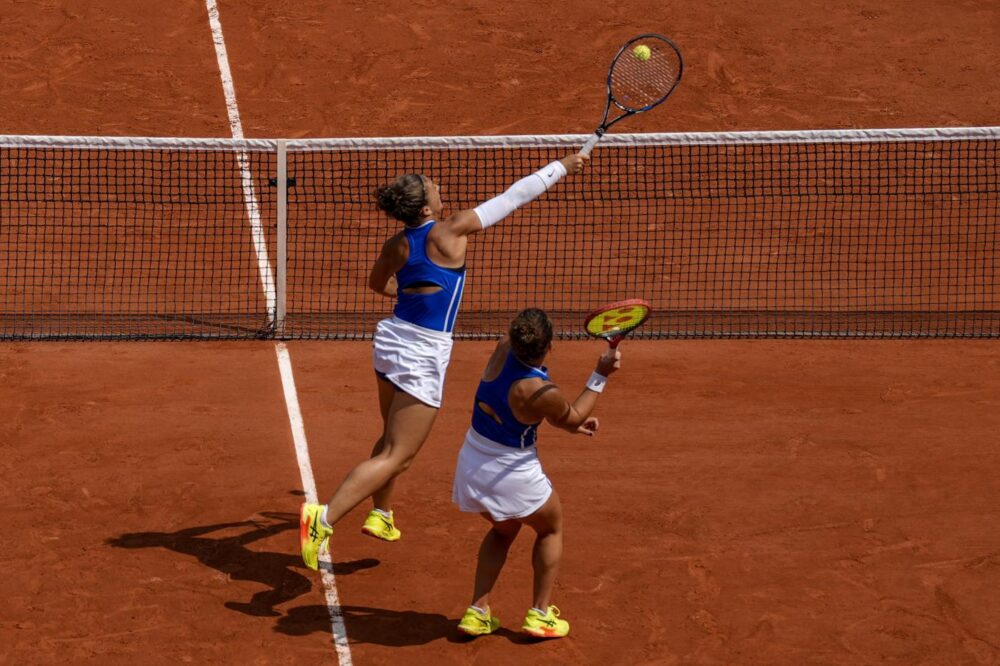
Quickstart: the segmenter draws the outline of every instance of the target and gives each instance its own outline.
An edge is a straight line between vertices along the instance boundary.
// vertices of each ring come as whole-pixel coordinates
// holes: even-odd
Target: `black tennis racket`
[[[580,150],[582,154],[589,155],[594,146],[610,127],[624,118],[647,111],[664,102],[676,88],[680,81],[683,69],[683,59],[677,46],[666,37],[656,34],[645,34],[631,39],[618,51],[610,66],[607,83],[608,97],[603,119],[593,135]],[[622,112],[618,117],[608,120],[612,105]]]

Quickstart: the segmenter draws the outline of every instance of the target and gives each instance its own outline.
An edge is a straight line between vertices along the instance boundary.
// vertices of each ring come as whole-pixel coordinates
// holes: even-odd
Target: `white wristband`
[[[604,389],[608,378],[594,371],[586,383],[587,389],[600,394]]]

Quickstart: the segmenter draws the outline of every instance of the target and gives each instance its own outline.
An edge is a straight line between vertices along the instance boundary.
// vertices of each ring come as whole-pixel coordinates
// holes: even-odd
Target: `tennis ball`
[[[651,51],[649,47],[645,45],[640,45],[633,48],[633,53],[634,57],[641,61],[648,61],[651,56]]]

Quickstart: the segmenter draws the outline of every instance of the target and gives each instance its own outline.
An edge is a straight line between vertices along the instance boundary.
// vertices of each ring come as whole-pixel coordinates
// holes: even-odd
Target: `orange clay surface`
[[[1000,664],[999,454],[1000,348],[997,342],[628,342],[624,364],[597,407],[603,430],[594,441],[543,429],[540,455],[566,506],[566,554],[554,598],[574,627],[568,640],[533,645],[508,632],[467,642],[453,629],[469,599],[476,548],[486,523],[450,506],[451,473],[489,343],[458,343],[449,373],[445,405],[424,451],[398,485],[397,513],[404,541],[388,545],[360,535],[363,507],[348,516],[334,535],[334,570],[354,664]],[[300,561],[295,530],[302,489],[272,343],[23,344],[0,346],[0,568],[0,664],[131,663],[336,663],[323,585]],[[654,29],[677,39],[688,61],[684,81],[668,106],[621,126],[621,132],[996,125],[1000,107],[991,83],[1000,64],[995,2],[874,3],[591,2],[272,2],[222,0],[219,6],[246,136],[287,137],[589,132],[601,114],[606,61],[633,34]],[[0,15],[0,134],[230,136],[205,3],[9,2]],[[379,429],[368,343],[290,343],[317,486],[325,497],[369,449]],[[529,536],[517,541],[493,599],[506,628],[516,628],[530,600]],[[602,345],[558,342],[549,365],[570,392],[582,385]]]

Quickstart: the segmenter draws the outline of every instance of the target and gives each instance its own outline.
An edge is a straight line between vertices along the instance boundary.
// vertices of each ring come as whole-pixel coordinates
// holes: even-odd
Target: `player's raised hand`
[[[566,169],[568,174],[575,174],[581,172],[586,164],[590,159],[589,155],[585,155],[581,153],[573,153],[560,160]]]
[[[600,356],[597,363],[596,372],[606,377],[615,372],[621,367],[621,353],[619,349],[615,348],[609,348]]]

